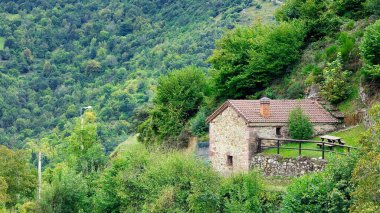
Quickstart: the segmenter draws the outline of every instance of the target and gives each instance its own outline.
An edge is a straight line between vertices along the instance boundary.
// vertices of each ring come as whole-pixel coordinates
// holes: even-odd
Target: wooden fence
[[[352,151],[350,150],[357,150],[357,148],[352,146],[344,145],[336,143],[332,143],[328,142],[311,140],[299,140],[293,139],[271,138],[258,138],[258,146],[257,151],[260,152],[265,149],[271,149],[276,148],[277,150],[277,154],[280,154],[280,149],[297,150],[298,150],[298,156],[302,156],[302,151],[304,150],[321,152],[322,158],[323,160],[325,157],[325,153],[328,152],[337,154],[346,155]],[[302,148],[302,143],[310,143],[321,144],[321,148],[320,149],[316,148],[317,149],[307,148]],[[326,149],[327,146],[342,147],[347,149],[347,153],[343,152],[338,152],[331,150]],[[292,142],[294,143],[298,143],[298,148],[288,147],[281,147],[281,142],[288,143]],[[276,146],[263,146],[262,143],[263,140],[270,141],[276,141]]]

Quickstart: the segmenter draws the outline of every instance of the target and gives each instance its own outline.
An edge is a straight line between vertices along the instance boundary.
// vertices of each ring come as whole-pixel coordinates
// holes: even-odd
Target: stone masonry
[[[262,171],[265,176],[284,176],[291,177],[303,175],[307,173],[314,172],[322,171],[327,163],[325,160],[317,158],[300,157],[296,158],[284,158],[279,155],[264,155],[260,154],[252,157],[251,164],[251,169],[256,169]]]
[[[258,142],[257,138],[289,138],[288,123],[288,116],[291,110],[299,105],[308,115],[313,125],[315,135],[321,135],[336,130],[340,124],[338,120],[333,117],[316,102],[311,100],[271,100],[267,98],[263,98],[259,101],[255,100],[228,100],[211,115],[206,120],[209,125],[209,158],[213,168],[221,174],[226,176],[233,173],[249,171],[252,168],[258,168],[264,170],[264,174],[274,175],[297,176],[312,171],[318,171],[322,169],[325,164],[317,159],[309,159],[303,158],[297,159],[283,159],[279,157],[272,158],[264,157],[257,153]],[[262,140],[262,146],[274,146],[277,141],[271,140]]]
[[[245,171],[249,170],[250,165],[249,160],[251,155],[249,148],[249,143],[250,135],[247,129],[245,121],[233,110],[231,108],[227,108],[216,118],[210,124],[210,149],[209,153],[211,162],[214,169],[224,175],[227,175],[233,172],[238,172]],[[232,157],[232,164],[228,166],[228,156]]]

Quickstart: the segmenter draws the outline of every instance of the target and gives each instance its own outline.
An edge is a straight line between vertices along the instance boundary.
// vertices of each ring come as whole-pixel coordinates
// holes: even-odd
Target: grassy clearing
[[[358,142],[361,136],[361,135],[365,130],[363,125],[359,125],[343,131],[334,132],[329,134],[335,136],[340,137],[346,142],[346,146],[347,145],[358,147]],[[280,154],[284,157],[297,157],[298,155],[298,150],[288,150],[280,149]],[[304,150],[302,152],[302,156],[315,157],[320,157],[322,156],[322,152],[318,151],[314,151]],[[301,148],[318,149],[319,149],[315,143],[303,143]],[[284,144],[280,147],[294,148],[298,148],[298,143],[286,143],[288,144]],[[276,154],[278,150],[274,149],[270,149],[263,152],[266,154]],[[340,147],[335,147],[334,146],[333,151],[342,152],[346,152],[346,150]],[[325,153],[325,155],[326,159],[330,159],[332,157],[336,155],[337,154],[331,153]],[[315,140],[320,141],[320,137],[317,137],[312,140]]]
[[[3,50],[4,48],[5,38],[4,37],[0,37],[0,50]]]
[[[281,177],[266,177],[262,179],[264,188],[265,191],[276,192],[285,192],[287,187],[288,187],[292,180],[291,178]]]
[[[110,153],[111,158],[116,156],[118,152],[123,152],[126,148],[127,147],[132,144],[136,144],[138,143],[137,139],[138,135],[137,134],[132,136],[131,136],[125,141],[119,144],[111,154]]]
[[[250,24],[255,20],[259,20],[265,23],[270,23],[275,21],[274,15],[276,10],[280,5],[275,5],[271,2],[262,1],[258,1],[261,6],[261,8],[259,9],[255,7],[257,6],[250,7],[246,9],[241,12],[241,22],[246,24]]]

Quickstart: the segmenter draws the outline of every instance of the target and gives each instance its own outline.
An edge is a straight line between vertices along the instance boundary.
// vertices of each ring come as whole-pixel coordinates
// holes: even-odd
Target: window
[[[281,127],[276,127],[276,134],[277,136],[281,136]]]
[[[227,158],[227,166],[233,166],[233,156],[228,155]]]

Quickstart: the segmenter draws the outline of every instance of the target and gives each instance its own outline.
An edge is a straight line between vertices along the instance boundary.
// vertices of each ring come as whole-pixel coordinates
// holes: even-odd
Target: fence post
[[[347,150],[349,154],[350,152],[350,147],[347,147]]]
[[[322,159],[324,159],[325,151],[325,144],[326,143],[322,142]]]
[[[299,142],[299,156],[301,156],[301,144],[302,144],[300,140]]]
[[[280,154],[280,140],[277,140],[277,154]]]

